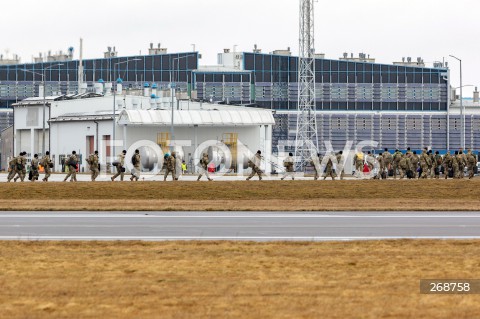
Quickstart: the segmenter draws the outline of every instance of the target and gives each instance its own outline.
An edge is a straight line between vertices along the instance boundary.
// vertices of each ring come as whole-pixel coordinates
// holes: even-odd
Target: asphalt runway
[[[137,240],[152,241],[175,240],[232,240],[255,241],[326,241],[399,239],[407,238],[418,239],[471,239],[480,238],[480,212],[374,212],[299,213],[281,212],[274,213],[260,212],[143,212],[113,213],[85,212],[78,213],[24,212],[0,213],[0,240]]]

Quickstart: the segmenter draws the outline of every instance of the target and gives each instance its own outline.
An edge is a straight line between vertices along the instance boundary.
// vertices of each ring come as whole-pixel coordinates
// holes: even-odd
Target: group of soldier
[[[27,173],[26,166],[27,165],[26,152],[21,152],[18,157],[13,157],[9,162],[7,181],[8,183],[13,179],[15,183],[19,179],[23,182],[25,178]],[[53,166],[48,150],[45,155],[40,162],[38,154],[34,154],[31,164],[29,176],[29,180],[34,181],[38,180],[39,176],[39,165],[42,165],[44,168],[45,175],[42,180],[46,182],[51,174],[51,169]]]

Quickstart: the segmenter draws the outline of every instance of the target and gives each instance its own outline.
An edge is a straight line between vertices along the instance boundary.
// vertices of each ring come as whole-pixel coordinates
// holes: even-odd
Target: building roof
[[[244,126],[271,125],[276,124],[271,111],[258,109],[246,109],[235,108],[230,110],[225,109],[217,110],[178,110],[174,111],[174,125],[177,126]],[[170,110],[125,110],[121,112],[118,123],[128,125],[171,125],[172,115]]]

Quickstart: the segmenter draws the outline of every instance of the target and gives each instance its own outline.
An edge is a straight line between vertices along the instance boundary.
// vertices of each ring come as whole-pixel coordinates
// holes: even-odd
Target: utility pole
[[[318,150],[318,138],[316,118],[315,91],[315,58],[314,35],[314,0],[300,0],[300,18],[299,45],[300,51],[298,65],[298,81],[299,87],[297,125],[295,149],[295,154],[297,171],[302,171],[309,162],[311,158],[312,154],[316,154]]]

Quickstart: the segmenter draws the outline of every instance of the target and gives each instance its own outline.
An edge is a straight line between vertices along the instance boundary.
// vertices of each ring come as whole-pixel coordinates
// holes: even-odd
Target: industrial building
[[[146,83],[165,96],[164,112],[169,112],[168,95],[171,83],[175,84],[175,104],[215,103],[225,104],[217,107],[234,109],[239,106],[247,106],[250,111],[265,109],[272,113],[275,123],[272,128],[272,150],[273,154],[293,151],[296,131],[298,95],[298,57],[292,56],[290,49],[263,53],[256,45],[252,52],[237,52],[227,49],[218,54],[218,64],[213,66],[202,66],[200,52],[167,53],[167,49],[151,45],[148,55],[119,57],[115,49],[109,48],[102,59],[73,60],[73,48],[66,53],[37,57],[33,63],[0,62],[0,104],[5,107],[15,106],[16,113],[27,103],[43,104],[43,95],[48,97],[48,118],[53,128],[67,122],[77,122],[83,117],[92,122],[97,115],[104,120],[112,115],[107,105],[113,105],[112,93],[117,79],[121,79],[125,91],[143,90]],[[348,140],[355,144],[369,139],[378,142],[377,148],[404,149],[408,146],[418,150],[426,146],[441,151],[461,148],[461,135],[465,133],[465,147],[480,149],[480,115],[477,111],[478,97],[465,103],[465,124],[462,131],[459,99],[450,84],[450,72],[446,63],[437,62],[428,68],[421,58],[414,60],[407,58],[389,65],[375,63],[375,59],[363,53],[356,57],[346,54],[338,59],[326,59],[324,55],[318,53],[315,60],[316,116],[320,151],[325,150],[324,141],[330,141],[335,150],[342,150]],[[38,110],[39,121],[25,129],[15,125],[16,152],[21,145],[28,145],[27,152],[41,152],[40,141],[27,131],[35,130],[42,136],[41,117],[42,112]],[[89,100],[102,100],[100,108],[82,100],[82,94],[96,94],[95,86],[101,83],[105,88],[96,99],[89,95]],[[52,139],[51,149],[57,157],[69,151]],[[69,111],[61,114],[56,111],[57,104],[73,105]],[[125,103],[142,110],[144,106],[133,106],[133,98],[126,94]],[[139,103],[150,105],[152,98],[143,96]],[[160,126],[166,123],[151,120],[150,127]],[[77,148],[88,152],[86,142],[82,140],[83,146]],[[14,116],[32,118],[32,114]],[[107,129],[99,135],[109,136]],[[221,139],[219,130],[215,138]]]

